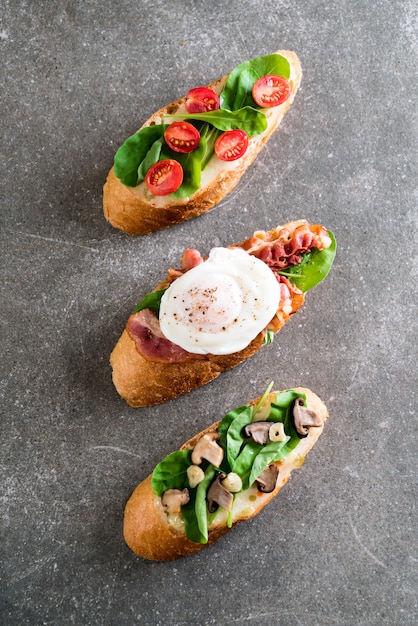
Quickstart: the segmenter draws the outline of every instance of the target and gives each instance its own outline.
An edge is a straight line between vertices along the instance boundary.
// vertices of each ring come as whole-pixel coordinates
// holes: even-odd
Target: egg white
[[[213,248],[206,261],[186,272],[172,283],[161,299],[159,317],[161,330],[168,339],[191,353],[224,355],[233,353],[243,349],[263,330],[273,317],[278,308],[280,300],[280,286],[273,272],[265,263],[241,249]]]

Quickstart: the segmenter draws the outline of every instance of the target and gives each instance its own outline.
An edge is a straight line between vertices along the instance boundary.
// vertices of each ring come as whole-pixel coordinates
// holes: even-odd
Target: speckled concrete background
[[[416,367],[416,195],[417,129],[416,120],[417,15],[414,1],[290,1],[72,0],[2,0],[0,35],[2,58],[2,345],[2,623],[9,625],[220,625],[411,625],[417,622],[416,468],[417,426],[415,413]],[[206,254],[212,246],[242,240],[254,231],[302,217],[325,225],[336,233],[340,249],[331,276],[307,297],[306,305],[263,352],[203,388],[160,407],[133,410],[118,397],[112,385],[108,357],[132,308],[163,276],[168,265],[178,266],[182,249],[194,246]],[[221,76],[239,62],[281,48],[297,51],[304,69],[303,85],[284,123],[233,194],[207,216],[143,238],[129,238],[104,222],[101,206],[102,187],[116,148],[155,110],[184,94],[188,89]],[[166,564],[144,562],[131,553],[122,539],[122,513],[130,492],[165,454],[234,406],[260,394],[272,378],[279,389],[302,384],[313,388],[326,402],[331,413],[324,435],[279,497],[254,520],[241,525],[214,546],[193,557]]]

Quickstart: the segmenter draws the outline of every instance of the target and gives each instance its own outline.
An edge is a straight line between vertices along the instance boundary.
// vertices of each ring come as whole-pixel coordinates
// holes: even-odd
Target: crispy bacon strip
[[[301,262],[303,254],[309,251],[313,248],[320,250],[327,248],[331,245],[331,240],[326,229],[320,225],[311,225],[305,222],[295,222],[279,229],[267,233],[264,231],[256,231],[252,237],[239,244],[244,250],[262,260],[273,269],[283,269],[292,266],[297,265]]]

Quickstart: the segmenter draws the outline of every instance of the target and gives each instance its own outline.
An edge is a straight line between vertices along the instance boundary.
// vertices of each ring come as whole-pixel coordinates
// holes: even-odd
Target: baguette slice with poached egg
[[[306,291],[325,278],[333,262],[336,246],[332,233],[320,225],[310,225],[303,219],[265,231],[258,231],[246,241],[224,248],[214,248],[205,260],[197,250],[186,250],[183,255],[181,270],[170,269],[166,279],[136,307],[110,357],[113,373],[113,381],[119,394],[132,406],[146,406],[167,401],[209,382],[225,370],[232,368],[256,353],[261,347],[270,342],[280,329],[303,304]]]

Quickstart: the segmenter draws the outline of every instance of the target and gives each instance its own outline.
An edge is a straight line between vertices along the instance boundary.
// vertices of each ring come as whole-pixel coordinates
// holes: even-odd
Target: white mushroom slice
[[[293,411],[294,424],[299,436],[303,438],[307,436],[309,432],[309,427],[318,427],[322,426],[323,422],[321,418],[317,412],[304,406],[304,399],[299,397],[295,401]]]
[[[161,498],[162,504],[165,510],[168,514],[181,513],[181,507],[188,503],[190,499],[189,493],[187,488],[182,490],[176,489],[169,489],[164,492]]]
[[[187,468],[187,474],[190,487],[193,488],[197,486],[199,484],[204,480],[204,472],[199,466],[195,465],[192,465]]]
[[[219,467],[222,462],[224,454],[223,449],[219,446],[215,440],[220,437],[215,433],[207,433],[200,438],[193,449],[191,457],[192,463],[199,466],[204,458],[215,467]]]
[[[242,481],[239,475],[231,471],[226,477],[226,478],[221,481],[222,486],[230,492],[233,493],[238,493],[242,488]]]
[[[280,422],[277,422],[272,424],[269,430],[269,439],[273,442],[278,442],[285,441],[286,439],[286,435],[284,429],[284,424]]]

